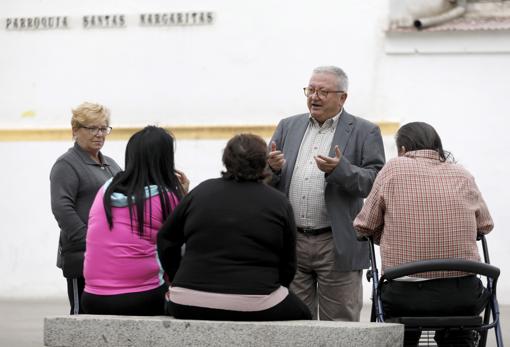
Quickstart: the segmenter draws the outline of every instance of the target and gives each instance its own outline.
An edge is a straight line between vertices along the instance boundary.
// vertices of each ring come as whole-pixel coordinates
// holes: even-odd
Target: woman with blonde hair
[[[62,268],[63,274],[67,281],[68,295],[72,314],[84,313],[79,305],[84,286],[83,264],[88,216],[91,205],[98,190],[105,182],[119,172],[120,168],[112,158],[103,155],[101,151],[106,139],[112,129],[110,125],[110,111],[105,107],[97,103],[84,102],[72,111],[71,125],[74,144],[66,153],[59,157],[51,169],[50,178],[51,202],[52,211],[60,229],[57,262],[57,266]]]

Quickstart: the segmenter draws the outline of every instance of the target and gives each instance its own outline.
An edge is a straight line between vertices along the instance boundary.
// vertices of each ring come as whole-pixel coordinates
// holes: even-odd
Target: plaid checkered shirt
[[[471,174],[458,164],[440,161],[438,152],[431,150],[409,151],[403,156],[390,160],[379,173],[361,211],[354,221],[354,227],[362,235],[373,236],[375,242],[379,244],[382,261],[382,270],[410,262],[430,259],[453,258],[480,261],[476,241],[477,233],[485,234],[493,230],[493,222],[487,207]],[[458,277],[466,274],[452,271],[450,272],[429,272],[415,275],[414,277],[427,278]]]

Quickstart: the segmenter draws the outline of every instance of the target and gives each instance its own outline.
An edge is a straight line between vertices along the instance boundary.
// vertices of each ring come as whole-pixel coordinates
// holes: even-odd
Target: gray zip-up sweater
[[[89,211],[98,190],[105,182],[121,170],[117,163],[112,158],[99,154],[103,166],[99,164],[92,159],[88,153],[76,143],[66,153],[59,157],[53,166],[50,173],[51,205],[54,216],[60,228],[59,251],[56,265],[61,268],[62,262],[62,255],[68,252],[81,253],[82,259],[85,248],[85,242]]]

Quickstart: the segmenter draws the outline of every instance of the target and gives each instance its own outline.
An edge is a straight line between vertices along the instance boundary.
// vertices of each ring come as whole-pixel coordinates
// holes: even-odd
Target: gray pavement
[[[14,299],[0,299],[0,347],[38,347],[43,346],[43,319],[45,316],[60,315],[66,315],[69,311],[68,304],[64,297],[61,299],[28,299],[24,300]],[[505,345],[510,346],[510,333],[505,333],[505,326],[510,323],[510,306],[501,306],[502,327]],[[369,306],[363,306],[361,321],[368,322],[370,310]],[[491,330],[489,335],[488,344],[489,347],[495,347],[494,334]]]

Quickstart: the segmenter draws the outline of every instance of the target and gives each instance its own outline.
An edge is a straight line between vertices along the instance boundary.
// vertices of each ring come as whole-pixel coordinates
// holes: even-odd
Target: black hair
[[[453,157],[450,152],[444,151],[440,137],[434,128],[430,125],[424,122],[412,122],[401,126],[396,135],[396,144],[399,152],[403,146],[406,152],[427,149],[437,151],[442,162],[449,160],[454,161]]]
[[[269,174],[267,167],[267,144],[260,136],[252,134],[238,134],[229,140],[224,151],[222,159],[226,171],[222,172],[222,177],[239,181],[263,181]]]
[[[112,193],[117,192],[124,194],[127,198],[130,216],[131,225],[133,229],[133,215],[138,223],[137,233],[142,236],[144,232],[145,206],[146,198],[145,187],[156,185],[163,213],[163,220],[167,218],[171,211],[171,205],[168,193],[173,193],[180,199],[183,195],[183,190],[175,173],[174,156],[174,138],[165,129],[154,126],[148,126],[132,135],[127,144],[125,155],[125,170],[120,172],[113,178],[104,195],[104,205],[107,219],[110,229],[113,227],[111,197]],[[149,214],[152,214],[152,207],[149,200]],[[152,219],[148,222],[152,227]]]

